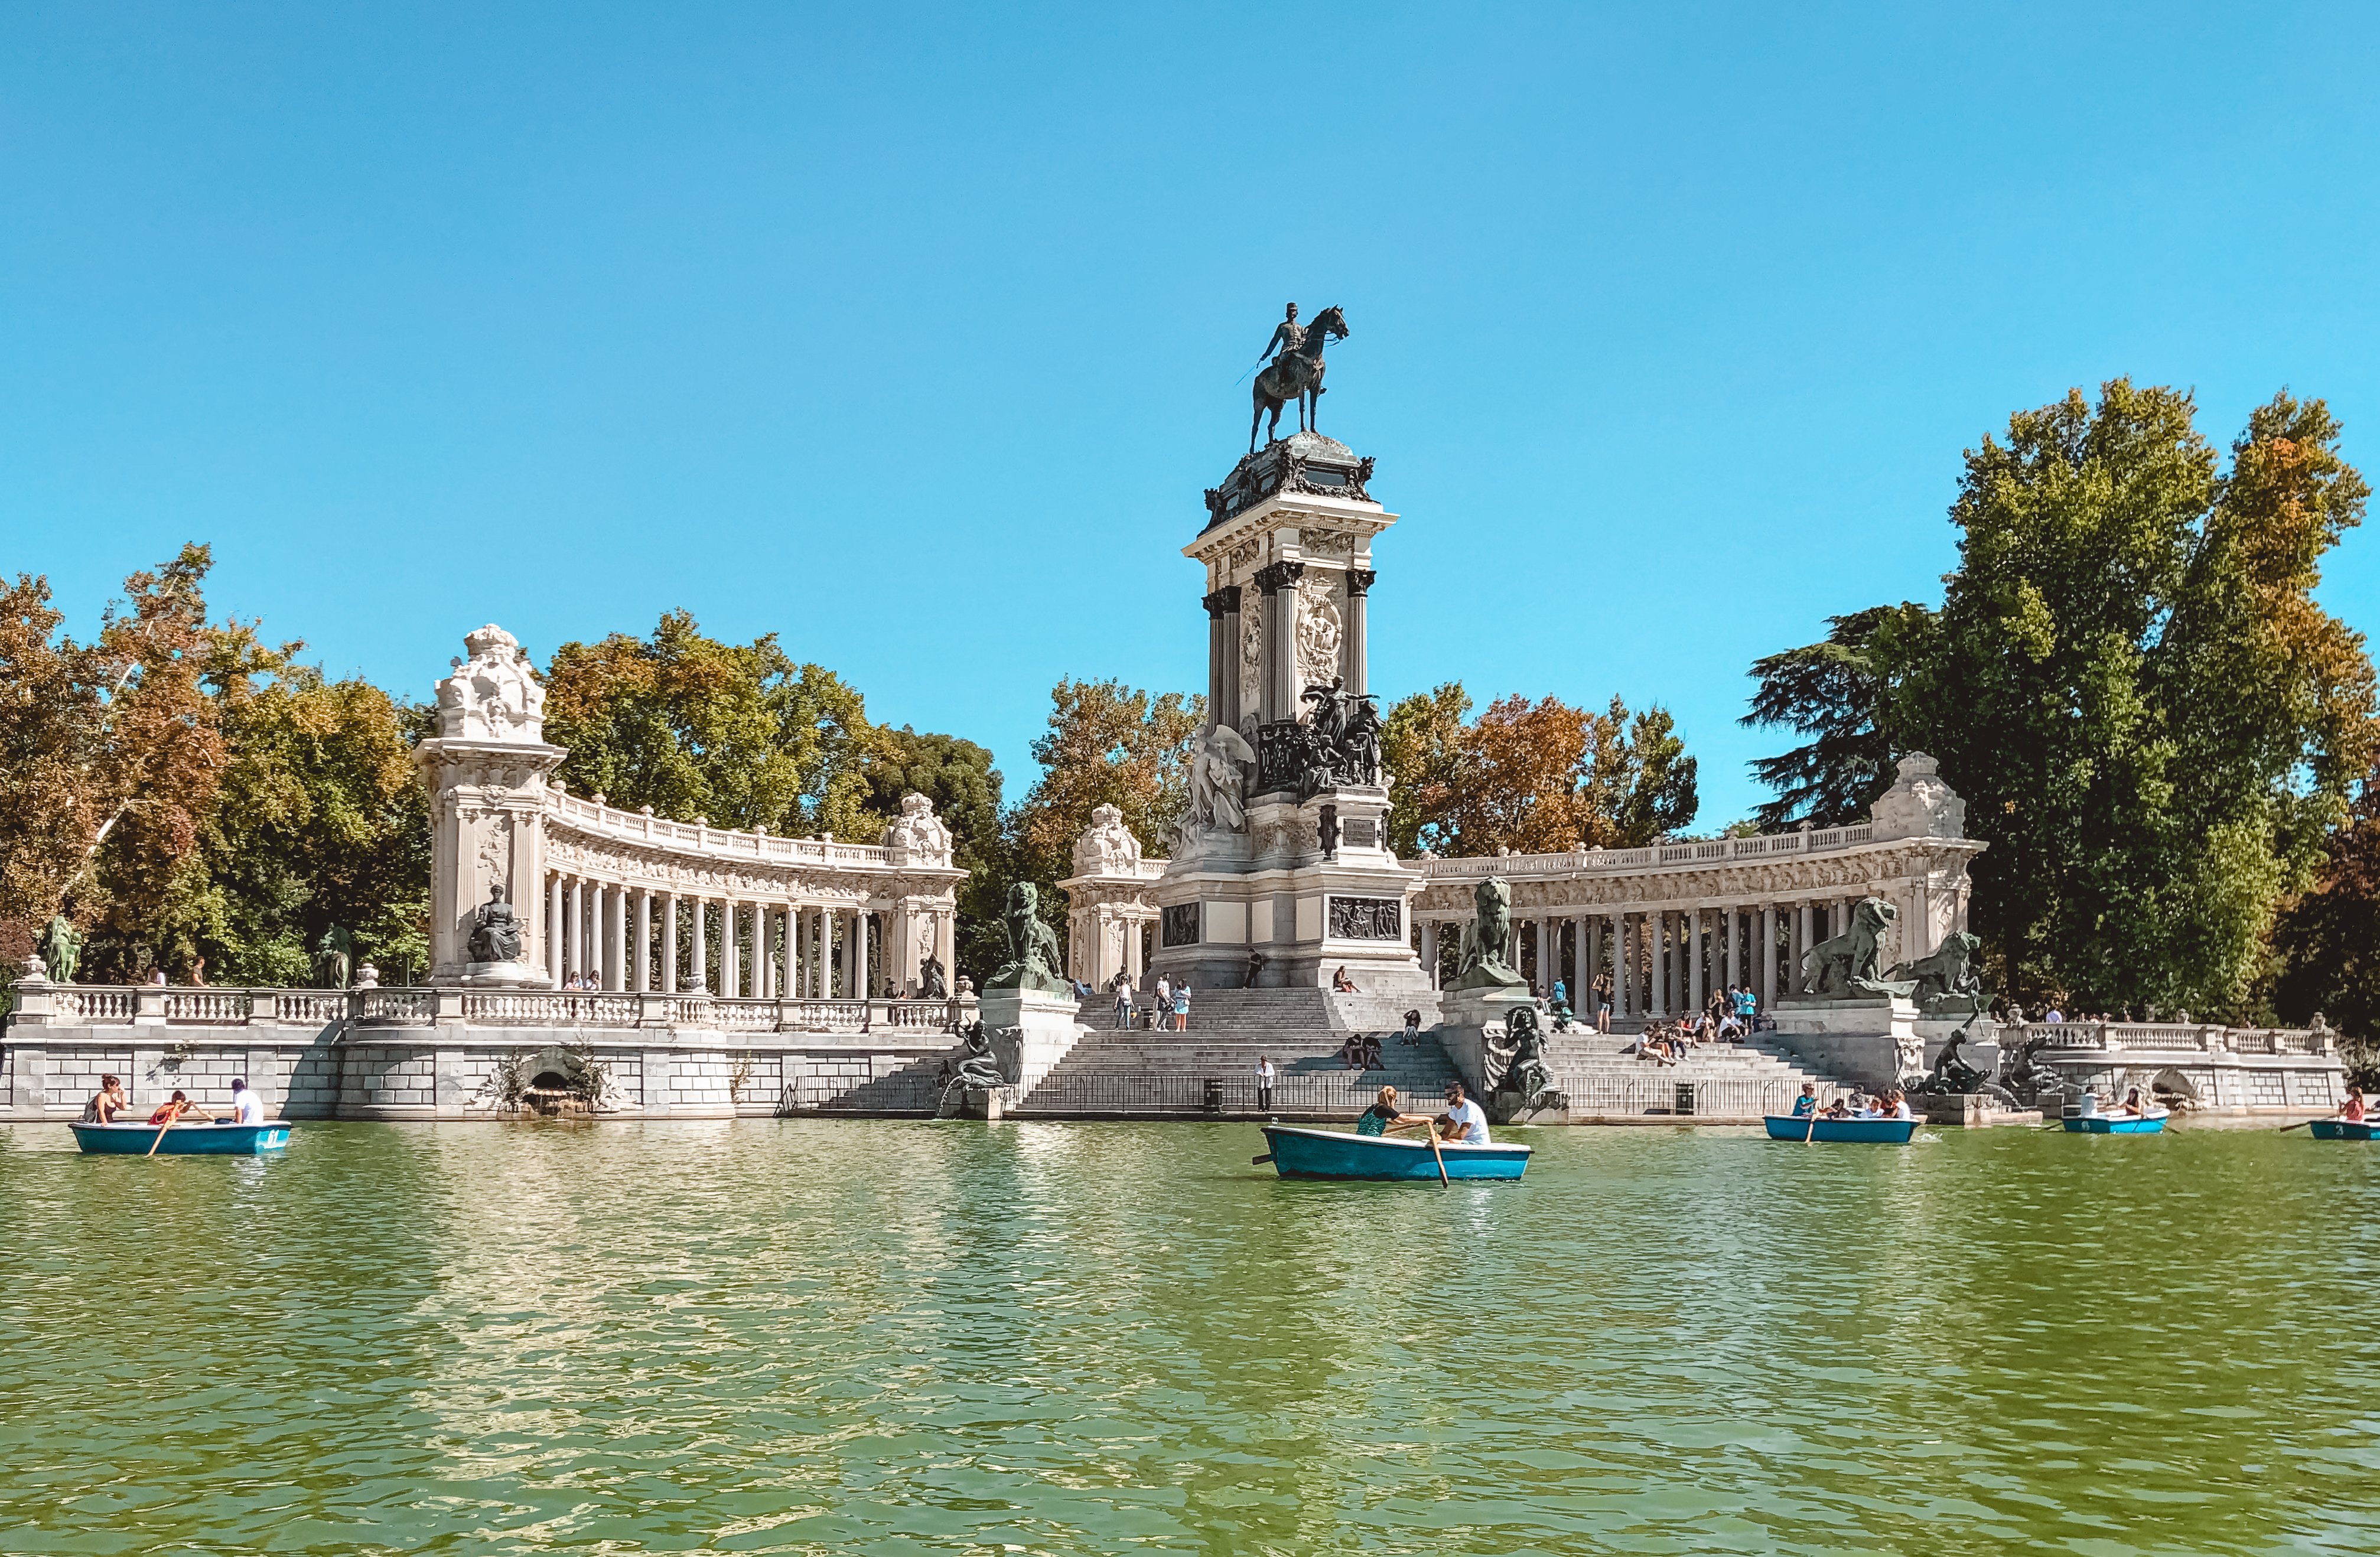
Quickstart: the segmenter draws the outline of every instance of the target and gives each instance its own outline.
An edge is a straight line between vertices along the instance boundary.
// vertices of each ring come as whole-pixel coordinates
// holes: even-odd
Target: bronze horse
[[[1300,431],[1319,431],[1314,426],[1325,370],[1323,354],[1329,339],[1344,339],[1349,333],[1341,307],[1333,305],[1318,312],[1305,331],[1303,345],[1276,358],[1254,381],[1250,452],[1256,451],[1257,430],[1269,408],[1271,420],[1267,441],[1278,436],[1278,427],[1283,407],[1293,399],[1298,402]]]

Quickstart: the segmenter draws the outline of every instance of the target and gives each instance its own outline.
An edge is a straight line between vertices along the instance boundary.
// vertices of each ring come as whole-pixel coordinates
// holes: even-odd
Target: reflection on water
[[[1982,1551],[2040,1544],[2090,1553],[2380,1550],[2380,1410],[2370,1317],[2380,1150],[2256,1130],[2122,1139],[1973,1131],[1899,1150],[1782,1146],[1732,1132],[1546,1130],[1521,1185],[1285,1185],[1247,1163],[1261,1139],[1247,1126],[753,1122],[306,1126],[282,1161],[79,1158],[63,1127],[0,1127],[0,1551],[35,1552],[408,1550],[817,1551]]]

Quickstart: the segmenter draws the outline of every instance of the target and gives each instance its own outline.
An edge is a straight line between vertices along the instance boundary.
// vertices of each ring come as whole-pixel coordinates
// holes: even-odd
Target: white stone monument
[[[548,776],[566,753],[542,741],[543,690],[513,635],[492,624],[466,636],[469,658],[454,660],[454,673],[436,687],[439,732],[414,754],[429,795],[433,835],[431,931],[431,980],[436,983],[551,989],[540,903],[545,879],[543,822]]]
[[[1208,498],[1209,522],[1184,553],[1205,566],[1209,624],[1208,718],[1194,764],[1192,804],[1155,895],[1160,912],[1154,969],[1207,988],[1245,986],[1254,967],[1262,987],[1326,987],[1342,966],[1366,993],[1425,989],[1427,983],[1408,942],[1408,905],[1421,880],[1387,849],[1385,776],[1342,736],[1377,713],[1368,706],[1366,615],[1374,540],[1396,521],[1365,490],[1373,463],[1328,437],[1303,432],[1249,455]]]

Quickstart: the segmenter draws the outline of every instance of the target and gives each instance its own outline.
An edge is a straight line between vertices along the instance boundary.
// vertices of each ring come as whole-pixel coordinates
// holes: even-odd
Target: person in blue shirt
[[[1817,1102],[1814,1083],[1806,1082],[1802,1086],[1801,1094],[1792,1106],[1791,1116],[1797,1118],[1807,1118],[1816,1112]]]

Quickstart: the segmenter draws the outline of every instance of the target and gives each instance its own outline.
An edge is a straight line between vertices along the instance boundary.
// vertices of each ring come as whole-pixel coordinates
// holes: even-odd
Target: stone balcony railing
[[[2040,1036],[2045,1050],[2093,1052],[2193,1052],[2212,1053],[2325,1056],[2337,1053],[2335,1031],[2280,1028],[2232,1028],[2221,1025],[2079,1022],[2046,1024],[2009,1024],[2000,1028],[2003,1047]]]
[[[673,845],[702,852],[706,858],[726,860],[745,858],[766,863],[891,869],[907,865],[949,866],[947,855],[929,856],[893,846],[777,835],[674,821],[644,812],[632,812],[563,793],[549,799],[554,820],[575,832],[598,838],[636,845]]]
[[[699,994],[371,987],[346,990],[237,989],[61,985],[28,980],[18,983],[13,1024],[28,1027],[141,1026],[223,1028],[271,1026],[383,1028],[425,1027],[638,1028],[698,1028],[729,1032],[897,1036],[941,1034],[972,1015],[977,1004],[973,996],[949,1000],[863,1000],[730,999]]]
[[[1874,824],[1863,822],[1837,828],[1799,830],[1779,833],[1658,845],[1628,849],[1591,849],[1555,853],[1455,858],[1426,858],[1417,862],[1431,879],[1482,878],[1492,875],[1566,875],[1583,872],[1641,870],[1667,866],[1702,866],[1830,853],[1872,843]]]

